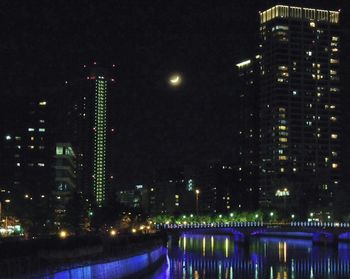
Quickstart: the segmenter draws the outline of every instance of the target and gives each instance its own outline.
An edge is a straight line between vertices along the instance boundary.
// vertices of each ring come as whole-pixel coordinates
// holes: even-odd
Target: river
[[[346,243],[339,243],[338,248],[317,246],[313,245],[310,240],[298,239],[276,238],[257,238],[251,239],[249,245],[242,245],[235,243],[232,237],[221,235],[198,235],[188,234],[181,237],[178,243],[169,244],[168,256],[166,261],[153,275],[148,277],[152,279],[175,278],[241,278],[245,279],[252,278],[296,279],[309,278],[321,279],[324,278],[350,278],[350,244]]]

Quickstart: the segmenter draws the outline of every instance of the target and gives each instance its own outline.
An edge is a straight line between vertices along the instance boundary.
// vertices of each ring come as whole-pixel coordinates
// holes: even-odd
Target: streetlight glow
[[[67,231],[63,230],[62,229],[59,233],[59,237],[62,239],[65,239],[68,235]]]

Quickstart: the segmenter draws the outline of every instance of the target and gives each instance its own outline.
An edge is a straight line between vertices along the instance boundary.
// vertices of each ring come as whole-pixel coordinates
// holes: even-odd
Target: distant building
[[[48,108],[49,104],[46,99],[35,97],[32,98],[24,97],[18,98],[13,118],[13,122],[8,122],[6,129],[1,136],[2,159],[1,160],[2,173],[1,177],[3,186],[5,185],[18,197],[24,198],[25,194],[36,199],[46,195],[51,192],[52,171],[51,170],[52,155],[51,135],[49,131],[48,118]]]
[[[149,212],[152,214],[179,214],[183,212],[187,212],[189,210],[185,203],[184,203],[187,192],[185,188],[185,183],[183,175],[183,168],[166,168],[162,169],[157,169],[153,184],[149,186]]]
[[[117,199],[120,203],[122,205],[126,208],[138,211],[144,213],[148,213],[149,202],[148,197],[148,188],[143,185],[137,185],[131,189],[127,189],[119,190],[117,193]]]
[[[259,150],[260,156],[260,204],[265,207],[275,207],[284,208],[286,213],[297,213],[301,219],[311,212],[317,212],[321,214],[331,214],[335,206],[334,197],[341,188],[341,156],[340,151],[342,136],[340,121],[341,114],[340,107],[339,57],[340,49],[339,11],[331,11],[308,8],[277,5],[260,13],[260,86],[259,105],[261,137],[261,142]]]
[[[53,192],[53,196],[55,207],[54,209],[55,211],[56,222],[60,222],[66,214],[66,207],[68,203],[71,199],[76,188],[76,156],[71,144],[69,143],[56,143],[56,150],[54,158],[54,165],[55,179]]]
[[[13,108],[6,116],[6,120],[2,125],[1,129],[0,150],[1,155],[0,166],[0,188],[2,193],[6,193],[5,199],[7,200],[4,214],[12,214],[17,217],[23,219],[31,219],[34,226],[38,226],[39,230],[46,228],[49,217],[49,200],[53,185],[52,156],[53,152],[51,119],[49,114],[51,103],[45,98],[34,95],[26,95],[24,89],[18,89],[18,91],[10,92],[4,98],[4,103],[9,102]]]

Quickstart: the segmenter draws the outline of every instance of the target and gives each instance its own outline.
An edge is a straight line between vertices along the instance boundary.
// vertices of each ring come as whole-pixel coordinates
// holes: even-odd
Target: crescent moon
[[[174,77],[176,78],[170,79],[171,84],[172,83],[177,83],[179,80],[179,76]]]

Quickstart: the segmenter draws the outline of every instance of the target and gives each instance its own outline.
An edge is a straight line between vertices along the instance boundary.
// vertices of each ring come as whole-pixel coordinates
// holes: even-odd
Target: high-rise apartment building
[[[49,217],[49,204],[53,181],[52,160],[52,156],[53,152],[51,123],[49,115],[51,104],[48,99],[41,96],[28,96],[23,88],[19,88],[4,95],[3,102],[11,108],[4,117],[5,121],[1,124],[0,157],[0,184],[1,202],[6,201],[6,208],[2,212],[3,216],[14,216],[22,221],[31,219],[32,227],[36,228],[37,232],[41,232],[47,229]]]
[[[259,131],[259,115],[258,111],[259,89],[259,74],[260,70],[259,66],[261,55],[256,55],[256,56],[236,64],[239,81],[239,93],[237,97],[238,111],[238,145],[237,156],[238,160],[236,166],[237,185],[242,196],[241,201],[243,208],[253,210],[258,208],[258,177]]]
[[[341,164],[340,143],[341,139],[340,114],[339,53],[340,52],[339,11],[334,11],[278,5],[260,13],[260,91],[259,100],[260,134],[260,179],[259,183],[260,191],[260,204],[266,206],[277,206],[286,210],[286,212],[299,211],[300,215],[312,212],[330,215],[334,206],[334,198],[341,184]]]

